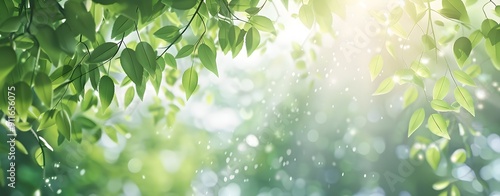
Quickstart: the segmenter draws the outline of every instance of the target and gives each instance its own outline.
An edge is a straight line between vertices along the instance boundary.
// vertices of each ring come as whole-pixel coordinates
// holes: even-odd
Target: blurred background
[[[32,157],[20,153],[17,157],[17,190],[12,195],[87,195],[262,195],[436,195],[457,186],[463,195],[500,195],[500,159],[499,72],[493,69],[484,51],[474,50],[473,61],[483,67],[483,72],[476,79],[477,88],[473,91],[477,110],[475,119],[464,115],[461,122],[471,129],[463,134],[455,121],[450,123],[451,140],[437,139],[424,126],[408,138],[407,131],[409,117],[417,107],[428,107],[423,94],[411,107],[403,109],[403,88],[397,85],[391,93],[380,96],[372,96],[380,81],[371,82],[368,65],[372,55],[381,54],[387,59],[382,77],[421,56],[420,32],[410,34],[410,40],[403,40],[371,17],[370,10],[387,11],[389,5],[368,1],[356,1],[344,19],[334,18],[334,32],[310,31],[297,19],[279,6],[281,15],[273,16],[283,28],[273,42],[265,45],[260,52],[248,57],[241,55],[233,59],[230,55],[218,54],[219,78],[205,70],[200,73],[200,89],[184,104],[159,98],[152,87],[148,87],[145,102],[135,99],[130,107],[113,111],[112,118],[100,122],[114,131],[84,132],[82,143],[66,142],[47,153],[45,172],[36,164]],[[435,172],[425,161],[425,149],[430,143],[443,146],[440,164]],[[458,148],[468,149],[471,153],[464,164],[451,164],[449,156]],[[424,53],[422,62],[432,65],[442,64],[444,60],[434,60],[434,53]],[[481,5],[476,4],[469,11],[471,18],[480,13]],[[442,48],[440,56],[454,60],[449,48]],[[393,45],[395,56],[392,60],[386,49],[387,41]],[[431,74],[441,76],[445,73],[437,67]],[[181,69],[189,66],[190,62],[178,62]],[[5,134],[0,134],[2,141],[7,139]],[[291,7],[291,13],[297,12],[297,8]],[[96,120],[101,117],[86,116]],[[440,32],[446,33],[446,25]],[[403,25],[408,31],[412,27]],[[23,143],[30,142],[28,136]]]

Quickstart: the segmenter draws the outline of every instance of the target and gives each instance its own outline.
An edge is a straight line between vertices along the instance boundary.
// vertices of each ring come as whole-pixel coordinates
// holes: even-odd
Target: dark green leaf
[[[120,62],[123,69],[126,74],[135,84],[140,86],[142,83],[143,79],[143,75],[144,69],[139,62],[135,53],[135,51],[129,48],[125,48],[122,52],[120,58]]]
[[[113,25],[112,30],[111,37],[114,38],[115,38],[124,34],[122,33],[125,33],[125,36],[132,32],[134,28],[134,21],[130,19],[123,15],[120,15],[115,21]]]
[[[150,75],[154,75],[157,67],[156,62],[156,53],[150,44],[146,42],[141,42],[136,46],[136,50],[135,53],[139,62]]]
[[[168,42],[169,43],[173,43],[178,36],[180,35],[179,30],[179,28],[175,26],[164,26],[156,31],[154,34],[155,36]]]
[[[201,44],[198,48],[198,54],[201,62],[208,70],[212,72],[217,76],[218,76],[218,73],[216,61],[216,53],[209,47],[205,44]]]
[[[101,103],[102,108],[105,109],[110,105],[114,97],[114,84],[112,80],[109,76],[103,76],[100,81],[99,86],[99,96]]]
[[[439,11],[441,14],[449,18],[459,20],[465,23],[469,23],[470,22],[468,14],[466,9],[465,6],[461,0],[442,0],[442,5],[443,9]]]
[[[86,9],[84,4],[80,2],[76,1],[66,1],[64,8],[64,16],[66,17],[66,21],[74,32],[78,32],[92,41],[95,41],[96,37],[96,26],[93,17]]]
[[[100,45],[96,48],[94,50],[90,55],[89,59],[88,60],[89,63],[100,63],[108,60],[112,58],[116,53],[118,49],[118,45],[116,43],[110,42],[108,42]]]
[[[2,46],[1,48],[0,46],[0,58],[2,62],[1,64],[0,62],[0,81],[5,81],[5,79],[9,74],[15,67],[17,64],[17,56],[15,51],[10,47],[6,46]]]

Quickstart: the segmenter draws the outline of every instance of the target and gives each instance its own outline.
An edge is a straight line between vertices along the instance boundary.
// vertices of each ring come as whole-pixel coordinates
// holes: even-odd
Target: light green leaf
[[[395,85],[393,80],[392,77],[389,77],[382,81],[381,83],[377,89],[373,94],[374,95],[380,95],[385,94],[389,92],[393,89]]]
[[[209,70],[212,72],[217,76],[218,76],[218,73],[216,61],[216,53],[209,48],[206,44],[201,44],[198,48],[198,54],[202,64]]]
[[[143,76],[144,69],[139,62],[135,53],[135,51],[129,48],[125,48],[122,52],[120,58],[120,62],[123,69],[126,74],[135,84],[140,86],[142,84]]]
[[[481,67],[479,65],[475,64],[470,66],[465,70],[465,73],[469,75],[472,78],[474,78],[480,75],[482,71]]]
[[[311,28],[313,24],[315,19],[314,18],[314,12],[313,7],[307,4],[304,4],[300,7],[298,15],[299,18],[306,27]]]
[[[39,147],[35,150],[34,157],[38,165],[42,168],[44,168],[45,164],[44,159],[44,154],[42,153],[42,149]]]
[[[471,86],[475,86],[475,83],[471,77],[466,73],[460,70],[455,70],[454,69],[453,74],[455,78],[455,79],[464,84]]]
[[[450,190],[450,194],[448,195],[453,196],[460,196],[460,192],[458,188],[455,184],[453,184]]]
[[[169,43],[173,43],[174,41],[178,41],[181,39],[177,40],[175,39],[179,36],[180,36],[179,30],[181,30],[178,27],[174,26],[164,26],[156,31],[154,34],[155,36],[168,42]]]
[[[48,107],[51,107],[52,101],[52,92],[53,94],[52,88],[52,84],[50,79],[48,75],[43,72],[38,72],[35,78],[34,85],[34,90],[37,95],[44,105]]]
[[[16,90],[12,91],[15,95],[15,103],[16,111],[19,115],[20,118],[26,120],[28,114],[28,110],[31,105],[32,105],[33,97],[32,93],[31,88],[26,82],[19,82],[14,85],[15,89]]]
[[[164,59],[166,63],[166,64],[175,69],[177,69],[177,64],[176,60],[173,55],[169,53],[165,53],[164,55]]]
[[[435,99],[430,102],[431,106],[435,111],[442,112],[446,112],[453,111],[454,109],[450,104],[443,100],[439,99]]]
[[[500,38],[497,37],[500,33],[500,26],[498,26],[494,29],[490,30],[490,31],[485,42],[485,46],[486,52],[490,58],[493,65],[497,70],[500,70]]]
[[[442,5],[443,9],[439,11],[441,14],[449,18],[459,20],[465,23],[470,23],[470,20],[467,12],[465,6],[461,0],[442,0]]]
[[[103,130],[110,139],[116,143],[118,143],[117,131],[115,130],[114,126],[106,126],[102,128],[104,129]]]
[[[418,96],[418,91],[416,87],[412,86],[406,90],[406,91],[403,96],[403,108],[405,108],[415,101],[417,100]]]
[[[433,170],[437,170],[437,168],[439,164],[441,158],[440,156],[440,152],[437,146],[433,144],[431,144],[427,149],[425,153],[426,159],[426,160]]]
[[[455,150],[451,156],[450,160],[454,163],[464,163],[466,160],[466,151],[463,149],[457,149],[456,152]]]
[[[413,113],[410,119],[408,130],[408,137],[410,137],[422,124],[425,118],[425,111],[423,108],[419,108]]]
[[[495,21],[491,19],[486,19],[482,22],[481,27],[481,31],[484,36],[488,36],[489,33],[491,29],[492,29],[499,24]]]
[[[474,102],[471,95],[470,94],[465,88],[461,87],[456,87],[454,93],[456,101],[473,116],[475,116],[475,113]]]
[[[500,5],[498,5],[495,7],[495,11],[496,15],[500,17]]]
[[[123,15],[120,15],[115,21],[113,25],[112,30],[111,37],[114,38],[115,38],[124,34],[122,33],[125,33],[125,36],[132,32],[134,28],[134,21],[130,20],[130,19]]]
[[[114,93],[115,89],[114,88],[114,84],[111,78],[110,77],[105,75],[100,79],[99,86],[99,96],[101,103],[102,108],[105,109],[110,105],[114,97]]]
[[[40,131],[52,126],[56,124],[54,114],[55,116],[55,110],[49,110],[43,113],[42,113],[38,119],[39,125],[37,129],[37,131]]]
[[[252,27],[251,27],[246,35],[246,39],[245,39],[247,54],[249,56],[256,50],[259,45],[261,40],[259,31],[256,28]]]
[[[375,80],[376,76],[377,78],[378,76],[382,70],[383,66],[383,59],[381,55],[377,55],[373,56],[369,64],[369,67],[371,79],[372,81]]]
[[[124,103],[125,107],[128,107],[133,100],[135,95],[135,91],[133,87],[129,87],[126,92],[125,94]]]
[[[94,50],[90,55],[89,59],[88,60],[89,63],[100,63],[106,61],[110,59],[115,55],[118,50],[118,46],[116,43],[110,42],[108,42],[100,45],[96,48]]]
[[[433,184],[432,187],[435,190],[439,190],[437,191],[445,189],[450,183],[450,181],[448,180],[443,180],[445,181],[440,181]]]
[[[81,109],[82,111],[86,111],[92,107],[95,103],[96,102],[94,94],[94,91],[89,89],[85,93],[83,99],[81,103]]]
[[[187,98],[188,100],[195,90],[198,84],[198,74],[194,68],[192,67],[185,71],[182,77],[182,85],[186,93],[186,100]]]
[[[459,37],[455,42],[453,46],[453,50],[455,58],[461,69],[469,56],[472,50],[472,44],[470,40],[466,37]]]
[[[70,141],[71,139],[71,133],[72,127],[69,115],[68,114],[65,110],[59,110],[55,115],[55,122],[57,126],[57,128],[60,134],[62,134],[66,140]]]
[[[425,49],[427,50],[431,50],[435,48],[436,47],[435,42],[435,41],[430,35],[426,34],[422,36],[422,41]]]
[[[135,52],[137,59],[139,62],[150,75],[154,75],[157,67],[156,62],[156,53],[150,44],[146,42],[141,42],[136,46],[136,50]]]
[[[178,52],[176,56],[176,58],[183,58],[188,56],[192,54],[194,49],[194,46],[192,45],[185,45],[185,46],[181,48]]]
[[[449,80],[445,77],[441,77],[436,83],[433,89],[433,99],[443,99],[448,94],[450,86],[450,84]]]
[[[441,114],[435,113],[436,114],[431,114],[428,119],[428,127],[431,132],[436,135],[447,139],[449,140],[450,138],[448,132],[448,128],[447,124],[445,120]]]
[[[262,16],[258,15],[254,15],[256,16],[251,17],[249,21],[255,28],[261,31],[270,32],[275,32],[275,27],[274,29],[273,23],[269,18]]]
[[[20,141],[16,140],[15,141],[15,145],[18,150],[22,153],[26,155],[28,154],[28,152],[25,147]]]
[[[478,45],[484,36],[483,36],[481,31],[479,30],[474,31],[469,37],[469,40],[471,40],[471,43],[473,48]]]

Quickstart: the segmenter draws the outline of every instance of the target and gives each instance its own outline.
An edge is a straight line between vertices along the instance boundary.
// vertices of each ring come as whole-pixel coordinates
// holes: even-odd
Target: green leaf
[[[299,15],[299,18],[306,27],[311,28],[313,24],[315,19],[314,18],[314,12],[312,6],[311,6],[307,4],[303,4],[299,10],[298,17]]]
[[[381,55],[377,55],[373,56],[369,64],[369,67],[371,79],[372,81],[375,80],[376,76],[377,78],[378,76],[382,70],[383,66],[383,59]]]
[[[59,25],[55,31],[56,34],[58,39],[59,47],[70,56],[74,54],[77,43],[72,31],[67,23],[62,23],[64,24]]]
[[[500,38],[498,38],[498,34],[500,34],[500,25],[495,28],[491,30],[490,31],[485,42],[485,46],[486,52],[490,58],[493,65],[497,70],[500,70]]]
[[[146,42],[140,42],[136,47],[136,51],[135,53],[139,62],[150,75],[154,75],[157,67],[156,62],[156,53],[150,44]]]
[[[430,35],[426,34],[422,36],[422,41],[425,49],[427,50],[431,50],[435,48],[436,47],[435,42],[435,41]]]
[[[144,69],[139,62],[135,53],[135,51],[129,48],[125,48],[122,52],[120,58],[120,62],[123,69],[126,74],[135,84],[140,86],[142,84],[143,76]]]
[[[413,113],[410,119],[408,130],[408,137],[410,137],[422,124],[425,118],[425,112],[424,108],[419,108]]]
[[[453,74],[455,78],[455,79],[462,83],[466,85],[473,86],[475,86],[475,82],[473,80],[468,74],[463,71],[459,70],[455,70],[454,69]]]
[[[114,84],[112,80],[109,76],[104,76],[100,79],[99,86],[99,96],[101,103],[103,109],[106,109],[111,103],[114,97],[114,93],[115,89],[114,88]]]
[[[495,21],[491,19],[486,19],[482,22],[481,27],[481,31],[484,36],[488,36],[489,33],[491,29],[492,29],[499,24]]]
[[[40,131],[52,126],[56,124],[54,116],[55,112],[55,110],[49,110],[43,113],[42,113],[38,119],[39,125],[37,129],[37,131]]]
[[[450,192],[450,194],[448,195],[453,196],[460,196],[460,192],[458,188],[454,183],[451,187]]]
[[[57,126],[57,128],[60,134],[62,134],[66,140],[70,141],[71,139],[71,133],[72,127],[69,115],[68,114],[65,110],[59,110],[55,115],[55,122]]]
[[[426,159],[426,160],[433,170],[437,170],[437,168],[439,164],[441,158],[440,156],[440,152],[437,146],[433,144],[431,144],[427,149],[425,153]]]
[[[459,37],[455,42],[453,46],[453,50],[455,58],[461,69],[469,56],[472,50],[472,44],[470,40],[466,37]]]
[[[436,83],[433,89],[433,99],[443,99],[448,94],[450,86],[450,84],[449,80],[445,77],[441,77]]]
[[[59,59],[60,54],[61,54],[58,41],[57,36],[53,28],[47,25],[38,25],[35,32],[34,31],[34,35],[39,44],[41,49],[47,54],[51,62],[55,64]]]
[[[439,11],[441,14],[449,18],[459,20],[465,23],[470,23],[470,20],[467,12],[465,6],[461,0],[442,0],[442,5],[443,9]]]
[[[82,111],[86,111],[92,107],[94,104],[95,106],[96,99],[95,101],[94,91],[89,89],[85,93],[83,99],[81,103],[81,109]]]
[[[415,101],[417,100],[418,96],[418,91],[416,87],[412,86],[411,87],[407,89],[403,96],[403,108],[405,108],[411,104]]]
[[[471,95],[470,94],[465,88],[461,87],[456,87],[454,93],[456,101],[473,116],[475,116],[475,113],[474,102]]]
[[[187,10],[192,8],[196,5],[197,1],[198,0],[181,0],[183,1],[177,0],[172,0],[172,8],[182,10]]]
[[[17,64],[17,56],[15,51],[10,47],[6,46],[2,46],[1,48],[0,46],[0,58],[2,61],[2,63],[0,63],[0,81],[5,81],[5,79],[9,74],[15,67]]]
[[[173,43],[180,34],[179,31],[180,30],[178,27],[174,26],[164,26],[156,31],[154,34],[155,36],[168,42],[169,43]]]
[[[11,92],[15,93],[15,101],[16,111],[19,115],[20,118],[25,120],[27,117],[29,108],[32,104],[33,98],[31,88],[26,82],[19,82],[14,85],[15,90],[11,91]]]
[[[125,94],[124,103],[125,107],[128,107],[133,100],[135,96],[135,92],[133,87],[129,87],[126,92]]]
[[[180,49],[177,54],[175,58],[183,58],[188,56],[192,54],[194,49],[194,46],[192,45],[186,45]]]
[[[134,28],[134,21],[130,19],[123,15],[120,15],[115,21],[112,28],[111,37],[114,38],[115,38],[124,34],[122,33],[125,33],[125,36],[132,32]]]
[[[205,44],[201,44],[198,48],[198,54],[202,64],[209,70],[215,74],[217,77],[218,75],[218,73],[216,61],[216,54],[210,47]]]
[[[42,153],[42,149],[39,147],[35,150],[34,157],[38,165],[42,168],[44,168],[45,164],[44,159],[44,154]]]
[[[256,16],[251,17],[249,21],[252,25],[252,26],[261,31],[270,32],[275,32],[275,27],[274,29],[273,23],[269,18],[262,16],[258,15],[254,15]]]
[[[182,77],[182,85],[186,93],[186,100],[187,98],[188,100],[195,90],[198,84],[198,74],[194,68],[192,67],[185,71]]]
[[[175,69],[177,69],[177,63],[175,58],[172,54],[168,53],[165,53],[164,55],[164,59],[166,63],[166,64]]]
[[[106,61],[110,59],[115,55],[118,50],[118,45],[115,43],[111,42],[107,42],[105,43],[100,45],[96,48],[94,50],[90,55],[89,59],[88,60],[89,63],[100,63]]]
[[[246,35],[246,39],[245,39],[247,54],[249,56],[258,48],[261,39],[259,31],[256,28],[252,27],[251,26]]]
[[[448,128],[447,124],[445,120],[441,114],[435,113],[436,114],[431,114],[428,119],[428,127],[431,132],[436,135],[447,139],[449,140],[450,138],[448,132]]]
[[[495,7],[495,11],[496,15],[500,17],[500,5],[498,5]]]
[[[481,67],[479,65],[475,64],[476,65],[472,65],[468,67],[465,71],[465,73],[471,77],[472,78],[474,78],[480,75],[482,71]]]
[[[14,32],[18,31],[22,22],[23,17],[21,16],[15,16],[9,18],[2,23],[0,25],[0,32]]]
[[[64,8],[64,16],[66,17],[66,21],[70,26],[73,32],[79,32],[90,40],[95,42],[96,36],[96,26],[93,17],[86,9],[84,4],[80,2],[76,1],[66,1]]]
[[[443,100],[439,99],[435,99],[430,102],[431,106],[435,111],[442,112],[446,112],[453,111],[454,109],[450,104]]]
[[[373,94],[374,95],[380,95],[388,93],[393,89],[395,85],[393,80],[392,77],[389,77],[382,81],[378,88],[377,89]]]
[[[116,131],[114,126],[105,126],[103,129],[103,130],[110,139],[116,143],[118,143],[117,131]]]
[[[20,141],[16,140],[15,141],[15,145],[18,150],[22,153],[26,155],[28,154],[28,152],[25,147]]]
[[[450,183],[450,181],[448,180],[443,180],[445,181],[440,181],[433,184],[432,187],[435,190],[439,190],[437,191],[445,189]]]
[[[457,149],[456,152],[455,150],[451,156],[450,160],[454,163],[464,163],[466,160],[466,151],[463,149]]]
[[[53,94],[52,88],[52,84],[50,79],[48,75],[43,72],[39,72],[36,76],[35,78],[34,85],[34,90],[37,95],[44,105],[48,107],[51,107],[52,101],[52,92]]]
[[[479,30],[474,31],[469,37],[469,40],[471,40],[471,43],[473,48],[478,45],[484,36],[483,36],[481,31]]]

